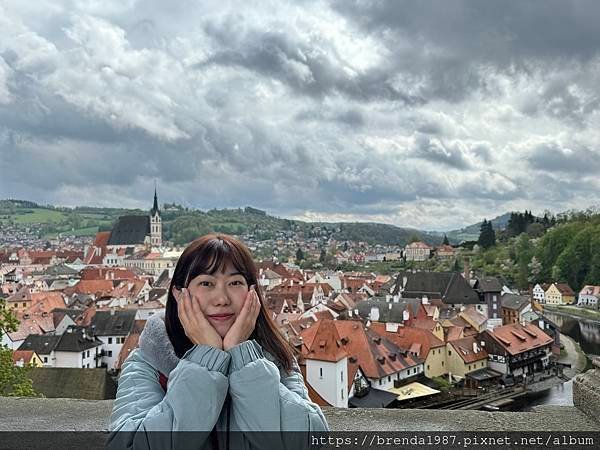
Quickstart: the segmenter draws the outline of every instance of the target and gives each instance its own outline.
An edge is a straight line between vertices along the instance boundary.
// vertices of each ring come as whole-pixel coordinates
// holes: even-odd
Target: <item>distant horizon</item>
[[[484,217],[477,221],[453,228],[438,230],[434,229],[416,228],[408,226],[404,226],[393,223],[379,222],[368,220],[361,221],[343,220],[334,221],[332,220],[307,220],[302,218],[288,217],[275,214],[267,210],[251,205],[202,208],[182,205],[173,201],[159,201],[159,205],[162,209],[165,203],[172,204],[174,203],[185,208],[206,212],[212,209],[222,210],[233,209],[242,209],[249,207],[265,211],[267,215],[281,219],[296,220],[309,223],[314,222],[337,223],[375,223],[389,225],[404,229],[413,229],[417,231],[432,233],[445,233],[456,232],[473,225],[483,222],[484,219],[488,220],[493,220],[511,212],[519,212],[530,211],[535,217],[543,217],[544,211],[540,213],[536,214],[535,210],[527,208],[519,211],[506,211],[500,214],[496,214]],[[81,205],[59,205],[47,203],[43,204],[34,200],[19,198],[5,198],[0,201],[21,201],[34,203],[41,207],[51,206],[57,208],[66,208],[73,209],[78,207],[122,209],[139,210],[143,211],[152,209],[150,207],[134,207],[112,206],[106,205],[96,206],[87,204]],[[566,212],[567,211],[549,211],[555,215]],[[588,209],[595,209],[594,205],[590,207],[576,210],[584,211]]]

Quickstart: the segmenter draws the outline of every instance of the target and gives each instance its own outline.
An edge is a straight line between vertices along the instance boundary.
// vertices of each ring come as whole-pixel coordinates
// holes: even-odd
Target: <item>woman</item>
[[[282,433],[247,433],[254,431],[327,431],[328,425],[318,405],[311,402],[291,348],[272,322],[257,284],[257,271],[250,252],[244,244],[229,235],[206,235],[194,241],[185,249],[176,266],[169,290],[165,313],[153,316],[148,320],[139,340],[139,346],[124,362],[110,424],[109,446],[170,448],[190,437],[189,433],[151,433],[155,431],[204,431],[194,437],[194,448],[285,448]],[[231,431],[247,432],[229,435]]]

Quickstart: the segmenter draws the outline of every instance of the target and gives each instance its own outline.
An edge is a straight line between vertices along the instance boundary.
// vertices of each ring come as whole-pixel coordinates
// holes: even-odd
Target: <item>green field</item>
[[[67,215],[63,213],[63,212],[40,208],[35,208],[37,209],[25,210],[16,215],[12,216],[14,222],[22,224],[46,223],[53,222],[61,222],[67,219]]]

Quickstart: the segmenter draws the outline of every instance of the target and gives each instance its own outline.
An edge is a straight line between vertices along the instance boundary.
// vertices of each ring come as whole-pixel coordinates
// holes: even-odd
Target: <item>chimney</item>
[[[111,308],[110,311],[110,315],[113,316],[115,315],[115,311],[114,308]]]
[[[410,318],[409,312],[406,310],[404,310],[403,313],[403,321],[405,322],[409,320]]]
[[[427,303],[428,305],[428,297],[425,295],[423,295],[422,300],[422,304],[426,305]]]
[[[473,349],[473,353],[478,353],[479,349],[476,342],[473,342],[473,346],[472,344]]]
[[[463,262],[464,268],[463,275],[466,280],[469,280],[470,278],[470,258],[467,256],[465,256]]]
[[[369,316],[369,319],[373,321],[378,321],[380,312],[378,307],[373,306],[371,309]]]

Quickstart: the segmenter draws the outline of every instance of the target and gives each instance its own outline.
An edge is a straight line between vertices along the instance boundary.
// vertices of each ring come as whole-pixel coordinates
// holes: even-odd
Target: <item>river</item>
[[[579,343],[583,351],[590,357],[594,355],[600,355],[600,321],[595,321],[584,319],[565,316],[546,311],[545,316],[559,326],[562,334],[569,336],[575,341]],[[525,401],[519,402],[510,410],[517,411],[528,411],[532,406],[543,405],[550,405],[573,406],[572,389],[573,382],[571,380],[561,384],[539,394],[534,397],[530,397]]]

